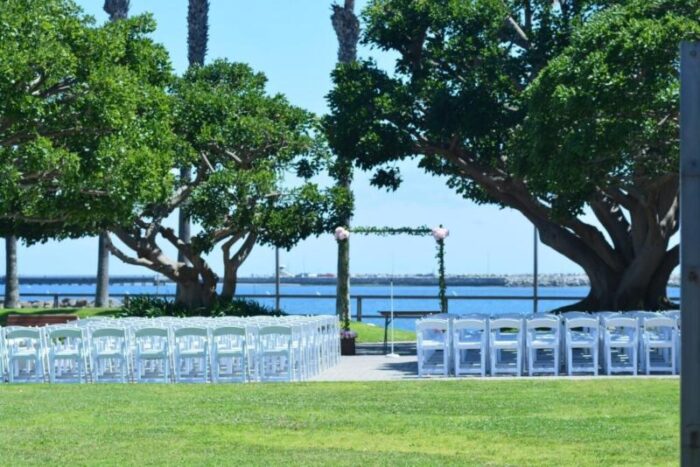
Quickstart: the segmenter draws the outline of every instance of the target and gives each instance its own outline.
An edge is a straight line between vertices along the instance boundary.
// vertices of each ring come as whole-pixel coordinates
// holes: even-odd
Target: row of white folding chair
[[[289,364],[285,375],[279,371],[276,377],[284,379],[301,379],[315,373],[328,366],[337,362],[337,343],[333,342],[331,335],[337,335],[337,319],[333,318],[313,319],[307,319],[296,317],[292,319],[260,319],[243,322],[239,320],[235,321],[238,325],[245,325],[247,333],[253,335],[253,339],[247,339],[252,343],[245,348],[250,356],[249,365],[256,373],[257,379],[257,368],[262,362],[258,356],[264,359],[268,367],[278,368],[281,361],[280,352],[280,341],[288,340],[290,357],[283,360]],[[291,326],[291,334],[285,335],[276,334],[276,343],[271,342],[271,334],[267,333],[264,341],[260,341],[257,337],[260,328],[267,326],[280,326]],[[273,354],[278,356],[277,361],[277,366],[269,364],[270,358]],[[210,325],[206,318],[198,324]],[[173,321],[169,323],[182,324],[182,321]],[[270,376],[268,370],[263,378]]]
[[[525,321],[521,315],[504,315],[493,319],[482,315],[471,315],[450,321],[445,319],[425,319],[417,321],[417,351],[419,375],[434,373],[448,375],[451,358],[453,362],[455,375],[472,374],[486,375],[508,374],[522,375],[524,351],[527,347],[529,354],[528,362],[530,375],[536,371],[557,374],[559,364],[559,322],[557,318],[542,316],[533,317]],[[550,350],[553,354],[553,362],[550,368],[538,364],[537,355],[537,351]],[[441,361],[434,357],[442,355]],[[434,365],[429,364],[431,360],[436,361]]]
[[[596,315],[574,312],[560,316],[549,314],[537,314],[525,318],[519,315],[503,316],[491,318],[483,315],[475,315],[454,320],[452,344],[445,338],[448,320],[422,320],[417,323],[419,375],[426,373],[426,358],[442,349],[443,363],[430,368],[444,375],[448,374],[447,353],[453,349],[455,374],[487,374],[487,358],[491,374],[506,373],[521,375],[523,367],[523,350],[526,351],[528,374],[558,374],[560,370],[560,351],[565,353],[565,368],[568,374],[583,373],[598,374],[599,362],[599,350],[604,355],[603,368],[609,374],[617,372],[628,372],[636,374],[639,365],[648,373],[654,371],[676,372],[676,328],[673,320],[663,315],[646,313],[624,315],[617,313],[603,314],[602,319]],[[652,356],[658,349],[667,354],[661,365],[655,365]],[[468,353],[478,353],[479,359],[468,359]],[[642,320],[641,342],[637,321]],[[434,333],[430,340],[424,337],[426,331]],[[640,352],[646,359],[638,363]],[[510,359],[503,358],[506,353],[510,354]]]
[[[87,378],[87,354],[85,350],[85,340],[82,330],[70,327],[53,327],[41,328],[19,327],[4,328],[0,334],[2,341],[0,345],[0,361],[4,362],[0,367],[7,371],[9,382],[24,380],[31,382],[43,382],[47,374],[50,382],[66,381],[71,382],[85,382]],[[4,375],[0,373],[0,381]]]
[[[673,314],[648,312],[627,312],[623,313],[606,312],[593,314],[577,313],[565,313],[564,318],[578,318],[591,321],[588,333],[590,341],[594,331],[600,329],[598,346],[603,356],[602,367],[606,374],[625,372],[636,374],[641,371],[647,374],[654,372],[666,372],[677,374],[678,370],[680,342],[677,318]]]
[[[170,331],[157,327],[164,324],[177,325],[195,324],[220,327],[227,323],[242,325],[246,328],[245,334],[256,334],[266,326],[277,326],[278,330],[284,329],[283,336],[265,331],[264,347],[255,339],[252,346],[246,345],[245,337],[241,338],[242,346],[222,348],[222,344],[231,343],[231,336],[225,337],[220,330],[213,340],[218,340],[211,364],[213,380],[224,379],[220,367],[222,359],[232,359],[242,352],[244,358],[238,358],[237,375],[229,375],[231,380],[246,380],[246,366],[258,367],[264,358],[267,372],[260,379],[301,379],[337,362],[339,351],[339,344],[331,338],[338,335],[338,323],[336,317],[291,317],[287,319],[230,319],[226,320],[206,318],[198,319],[108,319],[82,320],[75,325],[86,329],[89,334],[97,330],[97,340],[103,341],[98,347],[90,349],[91,365],[97,382],[107,369],[119,368],[119,380],[124,381],[127,374],[134,370],[136,380],[168,381],[171,365],[175,365],[175,381],[184,380],[183,367],[191,373],[192,367],[198,367],[200,379],[205,381],[209,347],[193,343],[195,338],[208,339],[202,331],[194,330],[194,336],[181,330],[174,330],[172,338],[177,343],[173,349],[169,349]],[[287,355],[283,360],[280,352],[280,341],[285,339],[284,334],[289,338]],[[286,365],[286,372],[277,371],[275,375],[270,374],[269,369],[279,369],[281,362]],[[145,370],[161,370],[149,378]],[[116,342],[123,334],[124,338],[120,347]],[[250,348],[253,358],[245,358]],[[275,365],[270,363],[272,355],[276,357]],[[120,331],[118,325],[129,326]],[[37,373],[41,373],[43,368],[39,365]],[[106,327],[102,332],[99,327]],[[191,364],[197,358],[197,363]],[[273,343],[272,336],[276,336]]]

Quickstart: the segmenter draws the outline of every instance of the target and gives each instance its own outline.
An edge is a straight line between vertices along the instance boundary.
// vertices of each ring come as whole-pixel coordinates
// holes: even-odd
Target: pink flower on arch
[[[336,240],[339,241],[343,241],[348,239],[350,234],[348,230],[341,226],[340,226],[335,229],[334,235]]]
[[[441,227],[437,227],[432,229],[432,235],[436,241],[438,241],[445,240],[449,235],[449,230],[445,228]]]

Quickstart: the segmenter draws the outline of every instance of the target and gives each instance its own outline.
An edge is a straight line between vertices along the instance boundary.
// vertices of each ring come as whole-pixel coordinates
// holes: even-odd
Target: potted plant
[[[343,329],[340,333],[341,355],[346,356],[351,356],[356,354],[356,349],[355,345],[356,341],[357,333],[348,329]]]

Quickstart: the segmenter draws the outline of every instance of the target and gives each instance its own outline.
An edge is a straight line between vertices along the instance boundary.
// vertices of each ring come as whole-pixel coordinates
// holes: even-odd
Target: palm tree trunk
[[[108,306],[109,298],[109,264],[110,254],[104,237],[108,235],[108,231],[102,231],[98,238],[98,259],[95,296],[94,301],[96,307],[103,307]],[[103,8],[105,12],[109,15],[111,21],[116,21],[127,18],[130,5],[130,0],[105,0]]]
[[[338,62],[342,64],[351,63],[357,59],[357,46],[359,38],[359,22],[354,12],[354,0],[345,0],[344,6],[333,5],[331,20],[339,42],[338,55]],[[338,250],[336,304],[336,313],[347,323],[349,318],[350,310],[350,239],[343,241],[337,242]],[[352,173],[352,164],[348,161],[337,161],[338,185],[350,191],[351,187]],[[351,220],[349,216],[341,220],[341,224],[349,229]]]
[[[4,308],[17,308],[19,305],[19,286],[17,260],[17,246],[18,242],[16,236],[13,235],[5,237],[6,259],[6,272],[5,281],[4,304]]]
[[[187,18],[188,24],[188,58],[190,66],[203,66],[206,54],[208,39],[208,22],[209,0],[189,0],[188,5],[188,14]],[[183,242],[188,243],[191,241],[191,224],[183,205],[179,210],[178,215],[178,236]],[[182,167],[180,170],[180,179],[183,184],[190,183],[192,174],[189,167]],[[182,253],[178,251],[178,262],[188,264],[189,263]],[[177,284],[176,290],[176,295],[180,296],[184,293]]]
[[[106,232],[101,232],[98,238],[98,254],[97,277],[95,301],[95,307],[106,307],[109,303],[109,269],[110,253],[106,246],[107,242],[105,238],[109,234]]]

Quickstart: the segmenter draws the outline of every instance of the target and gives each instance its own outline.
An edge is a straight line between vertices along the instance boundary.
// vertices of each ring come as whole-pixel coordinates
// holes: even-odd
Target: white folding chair
[[[523,338],[523,318],[519,316],[500,316],[502,317],[492,318],[489,322],[489,333],[490,335],[489,344],[491,375],[504,374],[513,374],[518,376],[522,376]]]
[[[36,328],[13,328],[5,330],[5,335],[8,369],[9,383],[22,382],[44,382],[43,348],[41,331]]]
[[[664,315],[673,319],[676,323],[677,334],[676,345],[676,371],[679,375],[682,371],[681,364],[682,361],[681,356],[681,315],[679,310],[670,310],[663,313]]]
[[[182,328],[177,328],[173,331],[174,337],[174,359],[175,381],[180,382],[184,381],[191,382],[208,382],[209,346],[208,329],[203,327],[184,327]]]
[[[49,378],[51,383],[66,382],[78,383],[86,381],[86,357],[85,340],[82,328],[72,327],[70,328],[48,328],[46,332],[46,338]]]
[[[94,382],[126,382],[129,374],[129,359],[126,330],[122,328],[109,327],[107,328],[99,328],[93,329],[90,333],[91,351],[90,353],[91,369]]]
[[[605,369],[607,374],[626,372],[630,372],[636,376],[638,372],[638,322],[635,317],[617,316],[603,317],[602,323],[605,364]]]
[[[644,370],[648,376],[652,372],[669,372],[672,374],[677,374],[676,361],[677,342],[678,336],[676,320],[671,317],[659,315],[652,317],[647,317],[643,318],[641,327]]]
[[[261,381],[292,381],[294,378],[296,361],[295,363],[292,338],[293,337],[292,328],[288,326],[272,325],[263,325],[258,332],[258,365],[259,377]]]
[[[599,366],[599,321],[597,317],[589,314],[577,312],[563,314],[562,318],[564,323],[564,343],[566,355],[566,369],[569,376],[575,373],[591,373],[598,376]]]
[[[212,382],[229,381],[234,381],[245,382],[247,378],[246,329],[242,326],[227,326],[216,327],[212,331],[211,349],[212,369]],[[227,371],[221,372],[222,367]]]
[[[168,383],[170,375],[169,332],[167,328],[154,327],[138,328],[134,332],[134,349],[135,382],[157,382]]]
[[[429,318],[416,321],[417,345],[418,375],[422,376],[430,374],[435,374],[444,376],[448,376],[449,372],[449,352],[450,348],[449,325],[448,320],[442,319],[433,319]]]
[[[478,374],[482,376],[486,376],[487,366],[488,340],[488,321],[486,317],[479,317],[476,316],[457,319],[453,321],[453,347],[455,375],[459,376],[463,374]]]
[[[561,325],[559,317],[555,315],[534,315],[526,319],[526,344],[528,351],[528,374],[532,376],[536,373],[540,373],[557,375],[559,373],[560,361],[560,333]]]
[[[5,329],[0,325],[0,383],[5,382],[6,370],[7,366],[7,354],[5,342]]]

